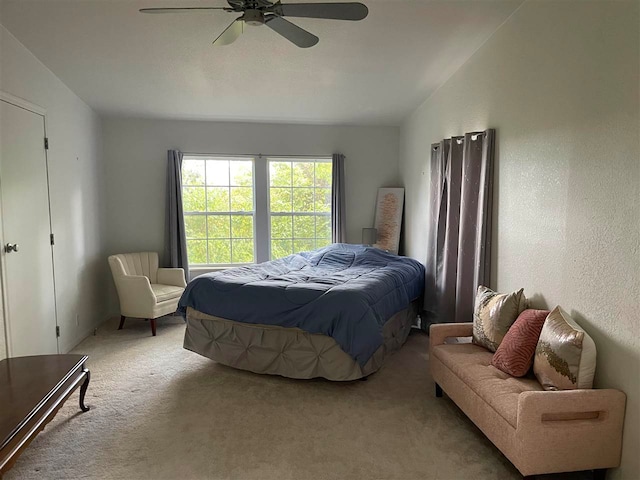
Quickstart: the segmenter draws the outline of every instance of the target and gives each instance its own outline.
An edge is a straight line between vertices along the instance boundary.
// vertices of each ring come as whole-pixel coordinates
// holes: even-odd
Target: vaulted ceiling
[[[0,0],[0,22],[80,97],[102,115],[115,116],[337,124],[397,125],[464,63],[519,6],[523,0],[404,1],[400,0],[362,0],[369,8],[369,17],[359,22],[306,19],[291,20],[320,37],[320,43],[310,49],[299,49],[266,27],[249,27],[233,45],[212,48],[211,42],[237,16],[223,11],[205,14],[143,15],[137,9],[155,6],[226,6],[225,0],[194,1],[176,0]]]

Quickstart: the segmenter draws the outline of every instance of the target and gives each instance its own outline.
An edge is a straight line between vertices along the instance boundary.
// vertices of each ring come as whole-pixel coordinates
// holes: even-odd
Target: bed
[[[335,244],[325,248],[293,255],[274,261],[202,275],[189,282],[177,310],[186,317],[185,348],[223,364],[244,370],[301,379],[320,377],[338,381],[353,380],[364,377],[378,370],[389,353],[399,348],[405,341],[418,311],[419,301],[424,288],[424,266],[415,260],[387,253],[376,248],[345,244]]]

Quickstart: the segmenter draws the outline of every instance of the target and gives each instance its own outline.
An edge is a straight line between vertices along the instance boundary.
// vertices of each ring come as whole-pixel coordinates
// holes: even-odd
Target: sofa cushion
[[[480,346],[469,343],[465,344],[448,344],[435,346],[431,353],[457,376],[514,428],[517,426],[518,397],[521,393],[527,391],[541,391],[542,387],[535,378],[526,377],[522,378],[513,377],[490,365],[493,356],[491,352]]]
[[[546,391],[547,390],[592,389],[596,365],[596,348],[593,339],[558,305],[548,316],[545,322],[537,344],[534,362],[534,373]]]
[[[152,291],[156,297],[157,303],[173,299],[179,299],[185,289],[183,288],[170,285],[158,284],[151,284]]]
[[[546,318],[550,312],[547,310],[541,310],[527,309],[522,312],[507,332],[498,348],[493,356],[491,364],[502,371],[516,377],[522,377],[526,375],[532,367],[533,359],[540,334]]]
[[[526,307],[526,300],[522,289],[516,292],[505,294],[497,293],[486,287],[479,285],[476,296],[473,319],[473,343],[483,346],[492,352],[495,352],[507,332],[518,316]]]

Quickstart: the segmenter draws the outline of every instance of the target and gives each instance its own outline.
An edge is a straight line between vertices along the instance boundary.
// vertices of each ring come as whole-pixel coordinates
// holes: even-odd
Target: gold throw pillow
[[[593,339],[558,305],[548,316],[545,322],[537,344],[534,360],[534,373],[545,390],[555,390],[588,389],[592,388],[596,364],[596,348]]]
[[[522,289],[512,293],[506,294],[497,293],[486,287],[479,286],[477,292],[475,303],[473,322],[473,343],[480,345],[491,351],[495,352],[507,332],[522,311],[526,309],[526,299]]]

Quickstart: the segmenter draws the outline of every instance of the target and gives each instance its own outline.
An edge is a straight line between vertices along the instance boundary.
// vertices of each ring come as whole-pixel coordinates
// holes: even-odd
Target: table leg
[[[89,411],[91,407],[85,406],[84,402],[86,391],[88,387],[90,380],[90,372],[87,368],[83,366],[83,371],[86,375],[86,378],[82,385],[80,389],[80,394],[79,401],[80,407],[83,412]]]

